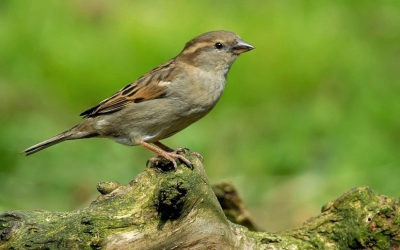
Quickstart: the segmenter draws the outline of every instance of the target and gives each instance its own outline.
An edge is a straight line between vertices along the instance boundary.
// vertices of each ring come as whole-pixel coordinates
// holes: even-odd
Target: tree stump
[[[172,164],[161,160],[145,170],[127,185],[121,185],[115,182],[101,182],[97,188],[101,194],[88,208],[70,212],[30,211],[9,211],[0,215],[0,249],[219,249],[400,249],[400,231],[399,200],[375,193],[365,186],[353,189],[323,207],[320,215],[310,219],[298,228],[279,233],[257,232],[256,228],[233,187],[225,183],[215,187],[218,199],[209,183],[202,164],[197,155],[188,151],[184,154],[193,164],[192,168],[181,163],[176,170]],[[237,223],[230,222],[227,217]]]

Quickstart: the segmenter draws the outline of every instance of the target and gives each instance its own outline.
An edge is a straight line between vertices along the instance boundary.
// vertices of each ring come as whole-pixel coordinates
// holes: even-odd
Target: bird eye
[[[214,46],[218,49],[222,49],[223,48],[223,44],[219,42],[217,42],[217,44],[216,42]]]

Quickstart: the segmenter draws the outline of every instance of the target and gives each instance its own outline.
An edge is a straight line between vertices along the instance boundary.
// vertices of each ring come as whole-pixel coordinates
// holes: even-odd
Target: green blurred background
[[[236,32],[246,41],[254,45],[256,49],[241,56],[232,67],[225,93],[216,108],[204,119],[164,142],[171,147],[187,147],[203,155],[205,167],[212,184],[224,179],[235,184],[256,221],[265,230],[276,231],[298,226],[311,216],[317,215],[322,205],[356,186],[367,185],[377,192],[398,197],[400,190],[400,1],[210,1],[101,1],[97,0],[41,1],[1,0],[0,8],[0,211],[41,209],[66,211],[86,206],[97,196],[95,187],[98,182],[115,180],[125,184],[143,170],[147,159],[155,154],[141,147],[125,147],[105,138],[65,142],[29,157],[18,154],[24,149],[71,127],[80,121],[79,113],[93,106],[159,64],[177,55],[188,40],[206,31],[224,29]]]

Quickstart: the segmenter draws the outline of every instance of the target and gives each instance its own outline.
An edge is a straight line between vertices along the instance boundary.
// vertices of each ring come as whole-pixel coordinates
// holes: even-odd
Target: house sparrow
[[[191,166],[191,162],[159,141],[163,139],[169,137],[182,130],[203,117],[214,107],[224,91],[227,74],[232,64],[240,54],[255,49],[252,45],[245,42],[236,34],[228,31],[212,31],[203,34],[189,41],[179,55],[155,68],[134,82],[124,87],[109,98],[105,99],[96,106],[79,114],[85,118],[81,123],[47,140],[26,149],[22,152],[29,155],[63,141],[96,137],[103,138],[109,138],[119,143],[131,146],[140,145],[154,152],[173,163],[176,169],[177,165],[174,159],[179,159]]]

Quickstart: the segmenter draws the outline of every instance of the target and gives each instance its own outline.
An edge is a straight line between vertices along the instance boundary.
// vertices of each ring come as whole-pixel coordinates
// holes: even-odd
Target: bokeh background
[[[141,147],[126,147],[105,139],[95,139],[65,142],[29,157],[19,154],[22,150],[73,126],[80,121],[79,113],[93,106],[159,64],[177,55],[188,40],[206,31],[224,29],[236,32],[246,41],[254,45],[256,49],[239,57],[231,69],[225,93],[216,108],[204,119],[164,142],[171,147],[187,147],[203,155],[205,168],[212,183],[224,180],[235,184],[256,221],[264,230],[277,231],[299,226],[309,217],[317,215],[324,204],[356,186],[367,185],[377,192],[398,197],[400,190],[400,1],[284,1],[280,0],[216,1],[121,1],[90,0],[44,1],[1,0],[0,8],[0,211],[37,209],[67,211],[86,206],[97,196],[95,187],[98,182],[115,180],[126,184],[145,168],[146,160],[155,154]]]

